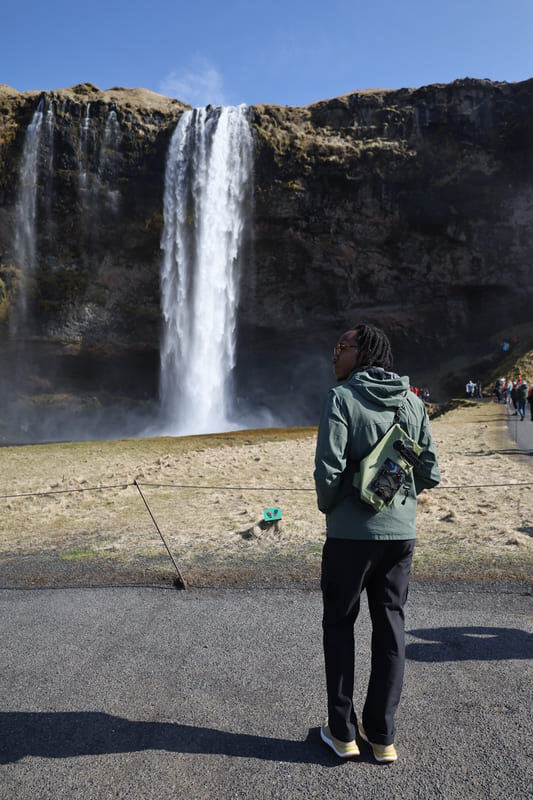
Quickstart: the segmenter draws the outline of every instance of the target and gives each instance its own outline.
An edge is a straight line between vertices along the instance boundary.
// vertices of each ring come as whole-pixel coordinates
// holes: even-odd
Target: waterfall
[[[16,312],[11,322],[11,329],[14,334],[19,322],[25,319],[27,310],[27,280],[32,275],[35,268],[36,256],[36,244],[37,234],[36,230],[39,154],[44,112],[44,102],[42,98],[26,131],[23,149],[16,204],[14,247],[16,263],[22,274]]]
[[[164,326],[162,339],[160,385],[161,418],[165,433],[180,434],[220,431],[231,427],[232,395],[231,376],[236,356],[236,317],[239,295],[240,256],[243,242],[246,214],[251,202],[252,153],[253,147],[246,106],[199,109],[184,112],[173,135],[167,157],[164,199],[164,227],[161,245],[164,254],[161,269],[162,307]]]
[[[48,153],[47,165],[48,169],[49,177],[53,177],[54,161],[54,130],[55,122],[54,105],[53,101],[50,101],[48,107],[44,120],[45,126],[45,141]]]
[[[88,143],[90,128],[90,108],[91,104],[89,101],[87,105],[86,113],[80,125],[79,150],[79,185],[81,192],[87,188],[88,174]]]
[[[55,240],[55,227],[53,221],[53,217],[52,210],[54,198],[54,160],[55,154],[54,141],[55,115],[54,102],[50,99],[48,102],[48,107],[43,117],[42,136],[41,143],[43,151],[43,162],[44,174],[42,181],[44,216],[43,224],[41,228],[46,237],[48,246]]]
[[[107,183],[105,196],[109,207],[113,213],[117,213],[120,203],[120,192],[117,186],[117,168],[116,161],[118,149],[120,133],[120,127],[115,109],[114,108],[107,114],[104,130],[103,140],[101,144],[99,162],[98,173],[100,181]]]

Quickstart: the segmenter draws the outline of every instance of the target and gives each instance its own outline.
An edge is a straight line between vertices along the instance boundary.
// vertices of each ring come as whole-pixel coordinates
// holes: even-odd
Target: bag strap
[[[399,416],[401,411],[405,408],[405,400],[402,400],[399,406],[396,408],[394,417],[392,422],[379,441],[383,439],[396,424],[400,424]],[[360,462],[358,461],[356,462],[351,462],[350,466],[353,474],[359,473],[360,469]],[[375,447],[379,442],[372,446]]]

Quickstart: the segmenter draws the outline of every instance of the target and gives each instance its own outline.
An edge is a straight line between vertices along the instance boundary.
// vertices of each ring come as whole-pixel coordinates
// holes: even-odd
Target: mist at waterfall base
[[[3,408],[0,420],[0,444],[7,445],[173,435],[183,435],[159,424],[159,354],[155,352],[129,359],[118,356],[111,360],[95,354],[72,354],[50,343],[31,343],[22,354],[3,350],[0,359],[0,390]],[[272,427],[286,427],[317,424],[325,393],[334,384],[328,340],[327,352],[306,355],[304,351],[280,358],[280,352],[265,354],[260,344],[256,350],[249,342],[243,342],[243,351],[237,346],[237,362],[232,377],[232,404],[220,427],[209,432]],[[53,387],[50,402],[42,389]],[[17,364],[24,363],[24,374],[17,373]],[[286,341],[286,354],[290,353],[291,343]],[[21,403],[21,390],[25,397]]]

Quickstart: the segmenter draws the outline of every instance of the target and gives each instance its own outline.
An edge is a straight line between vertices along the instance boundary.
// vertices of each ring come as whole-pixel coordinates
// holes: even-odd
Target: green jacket
[[[437,485],[441,478],[425,405],[410,389],[408,376],[401,377],[378,368],[365,368],[353,372],[344,383],[330,390],[325,402],[318,430],[314,475],[319,509],[326,515],[327,535],[333,538],[395,540],[415,538],[417,495],[424,489]],[[403,404],[403,408],[399,415],[399,422],[405,432],[423,448],[419,465],[411,474],[409,496],[399,491],[390,506],[377,513],[366,503],[360,500],[357,492],[352,485],[353,475],[359,468],[359,463],[391,427],[397,408]]]

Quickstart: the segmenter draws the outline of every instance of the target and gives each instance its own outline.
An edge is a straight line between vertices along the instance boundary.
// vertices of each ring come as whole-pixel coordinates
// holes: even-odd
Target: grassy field
[[[177,574],[136,485],[137,481],[181,571],[190,585],[242,584],[249,583],[276,585],[294,581],[309,585],[317,585],[325,522],[316,507],[312,476],[316,429],[310,428],[247,431],[195,437],[139,439],[0,448],[1,489],[0,554],[1,586],[90,585],[105,583],[171,583]],[[532,478],[530,457],[518,452],[507,431],[507,411],[494,402],[464,402],[432,422],[443,480],[441,486],[420,496],[414,577],[424,580],[530,581],[533,561],[533,493],[530,486],[512,486]],[[282,523],[270,526],[262,524],[264,508],[281,506]]]

